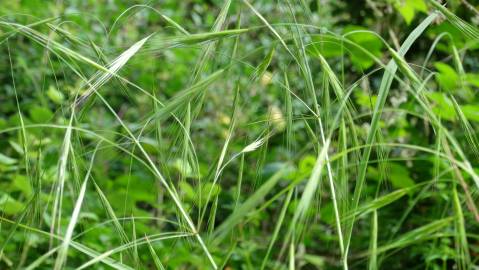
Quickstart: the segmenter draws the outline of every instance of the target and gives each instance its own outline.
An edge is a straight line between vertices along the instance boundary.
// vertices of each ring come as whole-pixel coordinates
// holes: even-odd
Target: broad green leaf
[[[196,177],[191,166],[188,162],[183,159],[178,158],[174,160],[174,161],[171,165],[172,167],[182,175],[185,177]]]
[[[416,9],[414,10],[420,11],[425,13],[429,10],[427,10],[427,6],[424,0],[409,0],[408,3],[409,3]]]
[[[327,58],[332,57],[337,57],[341,56],[346,52],[341,47],[341,43],[338,38],[327,35],[318,35],[312,37],[313,44],[310,46],[308,46],[307,52],[312,55],[317,55],[316,50],[322,55]]]
[[[303,254],[303,259],[307,262],[315,266],[320,269],[322,269],[326,264],[326,258],[321,256],[310,254],[305,254],[304,256]]]
[[[27,177],[23,175],[16,175],[13,181],[13,185],[16,189],[21,191],[28,199],[32,193],[32,188],[30,183]]]
[[[53,115],[53,113],[48,108],[39,106],[33,106],[29,111],[30,118],[31,118],[33,122],[38,123],[47,123],[52,119]]]
[[[397,188],[406,188],[410,187],[414,185],[414,182],[409,175],[409,171],[406,167],[396,163],[390,163],[389,166],[389,179],[394,187]]]
[[[14,141],[12,140],[10,140],[8,141],[10,145],[18,154],[22,155],[24,154],[24,150],[21,145],[20,145]]]
[[[355,100],[357,104],[366,109],[369,109],[374,107],[376,103],[377,99],[377,95],[369,95],[365,93],[366,92],[360,89],[356,89],[358,90],[354,91]]]
[[[60,92],[57,88],[52,85],[48,88],[47,95],[53,102],[57,104],[61,104],[64,100],[64,96],[62,92]]]
[[[460,107],[462,108],[461,109],[467,119],[473,121],[479,122],[479,105],[464,105]]]
[[[23,203],[13,198],[7,194],[4,194],[0,199],[0,212],[3,212],[8,215],[13,215],[18,214],[22,212],[25,206]]]
[[[397,2],[395,5],[395,7],[399,12],[406,22],[408,24],[410,24],[414,18],[415,14],[415,10],[414,6],[409,2],[413,2],[410,0],[400,0],[398,4]]]
[[[316,159],[317,158],[311,155],[307,155],[300,160],[298,167],[299,171],[301,174],[302,175],[308,175],[313,170],[315,163]]]
[[[458,86],[459,78],[459,76],[452,67],[444,63],[440,62],[436,62],[434,65],[438,72],[436,75],[436,79],[438,83],[444,90],[451,91],[455,90]]]
[[[7,165],[12,165],[16,163],[17,161],[16,159],[12,158],[0,153],[0,164]]]
[[[449,120],[452,121],[454,120],[456,115],[452,101],[447,97],[445,93],[435,92],[427,92],[426,95],[432,102],[433,107],[432,109],[435,114],[443,119]]]
[[[365,32],[353,32],[356,31],[369,31],[369,29],[359,26],[354,25],[350,25],[344,28],[344,33],[350,33],[345,37],[350,40],[366,50],[373,55],[379,58],[382,54],[383,43],[378,37],[371,33]],[[345,47],[348,49],[350,58],[353,64],[360,69],[366,69],[372,66],[375,62],[370,56],[360,49],[352,45],[345,43]]]
[[[400,13],[408,25],[409,24],[413,21],[413,20],[417,12],[422,12],[426,13],[427,11],[427,7],[424,1],[425,0],[396,0],[395,4],[394,5],[395,7]]]
[[[479,74],[469,73],[467,73],[464,78],[464,79],[468,84],[479,88]]]

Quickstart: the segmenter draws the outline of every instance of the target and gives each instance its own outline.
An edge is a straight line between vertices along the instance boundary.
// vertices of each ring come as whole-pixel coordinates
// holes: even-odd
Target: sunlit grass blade
[[[103,85],[124,66],[128,61],[132,57],[141,49],[146,42],[151,36],[150,35],[137,42],[115,59],[108,67],[108,71],[103,74],[99,72],[92,77],[91,82],[87,85],[89,86],[88,90],[79,97],[75,103],[75,107],[83,103],[96,91]]]
[[[369,249],[370,254],[368,264],[368,269],[370,270],[374,270],[378,269],[377,266],[377,251],[378,231],[378,217],[377,210],[373,210],[371,218],[371,222],[372,224],[371,228],[370,245]]]
[[[435,233],[439,232],[450,224],[453,218],[449,217],[447,218],[439,219],[410,231],[395,239],[389,243],[384,245],[378,246],[377,250],[377,254],[381,254],[391,250],[404,248],[415,243],[439,237],[442,237],[442,235],[436,235]],[[359,253],[357,257],[363,257],[370,256],[369,252]]]
[[[397,64],[392,60],[386,67],[381,83],[378,94],[378,99],[375,106],[366,141],[366,145],[367,145],[371,145],[374,141],[378,130],[379,122],[393,79],[397,69]],[[353,196],[353,201],[351,206],[351,210],[354,211],[357,209],[362,192],[366,176],[367,166],[370,156],[372,150],[372,146],[368,146],[363,152],[359,169],[359,174],[357,178]],[[404,42],[400,49],[399,54],[400,55],[404,56],[408,50],[409,50],[413,43],[434,20],[437,16],[437,14],[431,14],[418,26],[412,31]],[[345,254],[348,254],[354,223],[354,219],[353,217],[346,230],[345,245]]]
[[[122,225],[119,221],[112,207],[107,198],[101,189],[95,181],[93,181],[93,184],[100,200],[100,201],[108,216],[113,222],[114,227],[116,232],[120,239],[123,244],[129,243],[130,241]],[[135,258],[133,251],[133,249],[128,249],[129,255],[133,258]]]
[[[147,236],[145,236],[146,242],[147,240],[148,248],[153,259],[155,265],[157,269],[158,270],[165,270],[165,269],[160,259],[156,253]]]
[[[86,190],[88,181],[94,163],[96,151],[100,145],[100,142],[95,149],[92,155],[89,167],[84,180],[80,189],[68,226],[60,249],[59,248],[57,259],[56,258],[54,269],[57,270],[61,269],[65,265],[68,249],[71,241],[75,226],[78,220]]]
[[[154,52],[161,51],[168,48],[172,48],[185,46],[189,46],[206,42],[210,42],[225,38],[232,37],[238,35],[243,34],[249,31],[249,29],[229,29],[231,30],[226,30],[215,32],[192,34],[185,36],[184,35],[175,37],[155,37],[150,41],[148,47],[147,45],[146,51],[150,52]]]
[[[291,199],[294,191],[292,188],[286,196],[286,200],[285,200],[281,211],[279,216],[273,233],[266,253],[264,257],[263,261],[261,265],[261,269],[265,268],[271,252],[276,241],[279,235],[279,233],[282,227],[286,214],[286,212],[290,204]]]
[[[451,23],[467,37],[474,40],[479,40],[479,30],[475,27],[466,22],[450,11],[445,7],[439,3],[435,0],[428,0],[429,4],[430,3],[446,17]]]
[[[456,232],[455,236],[456,248],[458,252],[457,264],[459,269],[469,269],[471,262],[468,243],[467,238],[465,223],[464,217],[461,205],[457,191],[455,185],[452,191],[453,195],[453,199],[454,209],[456,216],[455,222]]]

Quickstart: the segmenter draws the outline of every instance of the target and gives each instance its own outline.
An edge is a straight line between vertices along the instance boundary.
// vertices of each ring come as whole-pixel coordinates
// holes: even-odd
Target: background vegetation
[[[470,0],[452,0],[442,3],[431,0],[372,0],[350,1],[309,0],[251,1],[244,0],[76,1],[9,0],[0,2],[0,269],[476,269],[479,264],[478,188],[479,184],[479,100],[476,95],[479,88],[479,2]]]

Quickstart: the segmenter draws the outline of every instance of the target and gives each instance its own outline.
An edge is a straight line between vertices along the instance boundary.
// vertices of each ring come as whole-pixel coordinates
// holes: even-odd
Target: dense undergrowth
[[[0,269],[458,269],[473,269],[479,265],[478,189],[479,185],[479,142],[477,136],[479,117],[479,45],[478,13],[475,5],[467,1],[450,1],[447,6],[433,0],[379,1],[162,1],[143,4],[127,1],[31,1],[0,2],[0,101]]]

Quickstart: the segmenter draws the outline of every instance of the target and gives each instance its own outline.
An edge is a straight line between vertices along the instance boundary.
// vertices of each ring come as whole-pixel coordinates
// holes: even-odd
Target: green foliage
[[[479,27],[479,7],[475,1],[398,0],[364,1],[233,1],[199,0],[147,2],[129,1],[12,1],[2,2],[0,12],[0,103],[0,269],[385,269],[473,269],[479,266],[479,213],[477,199],[479,184]]]

